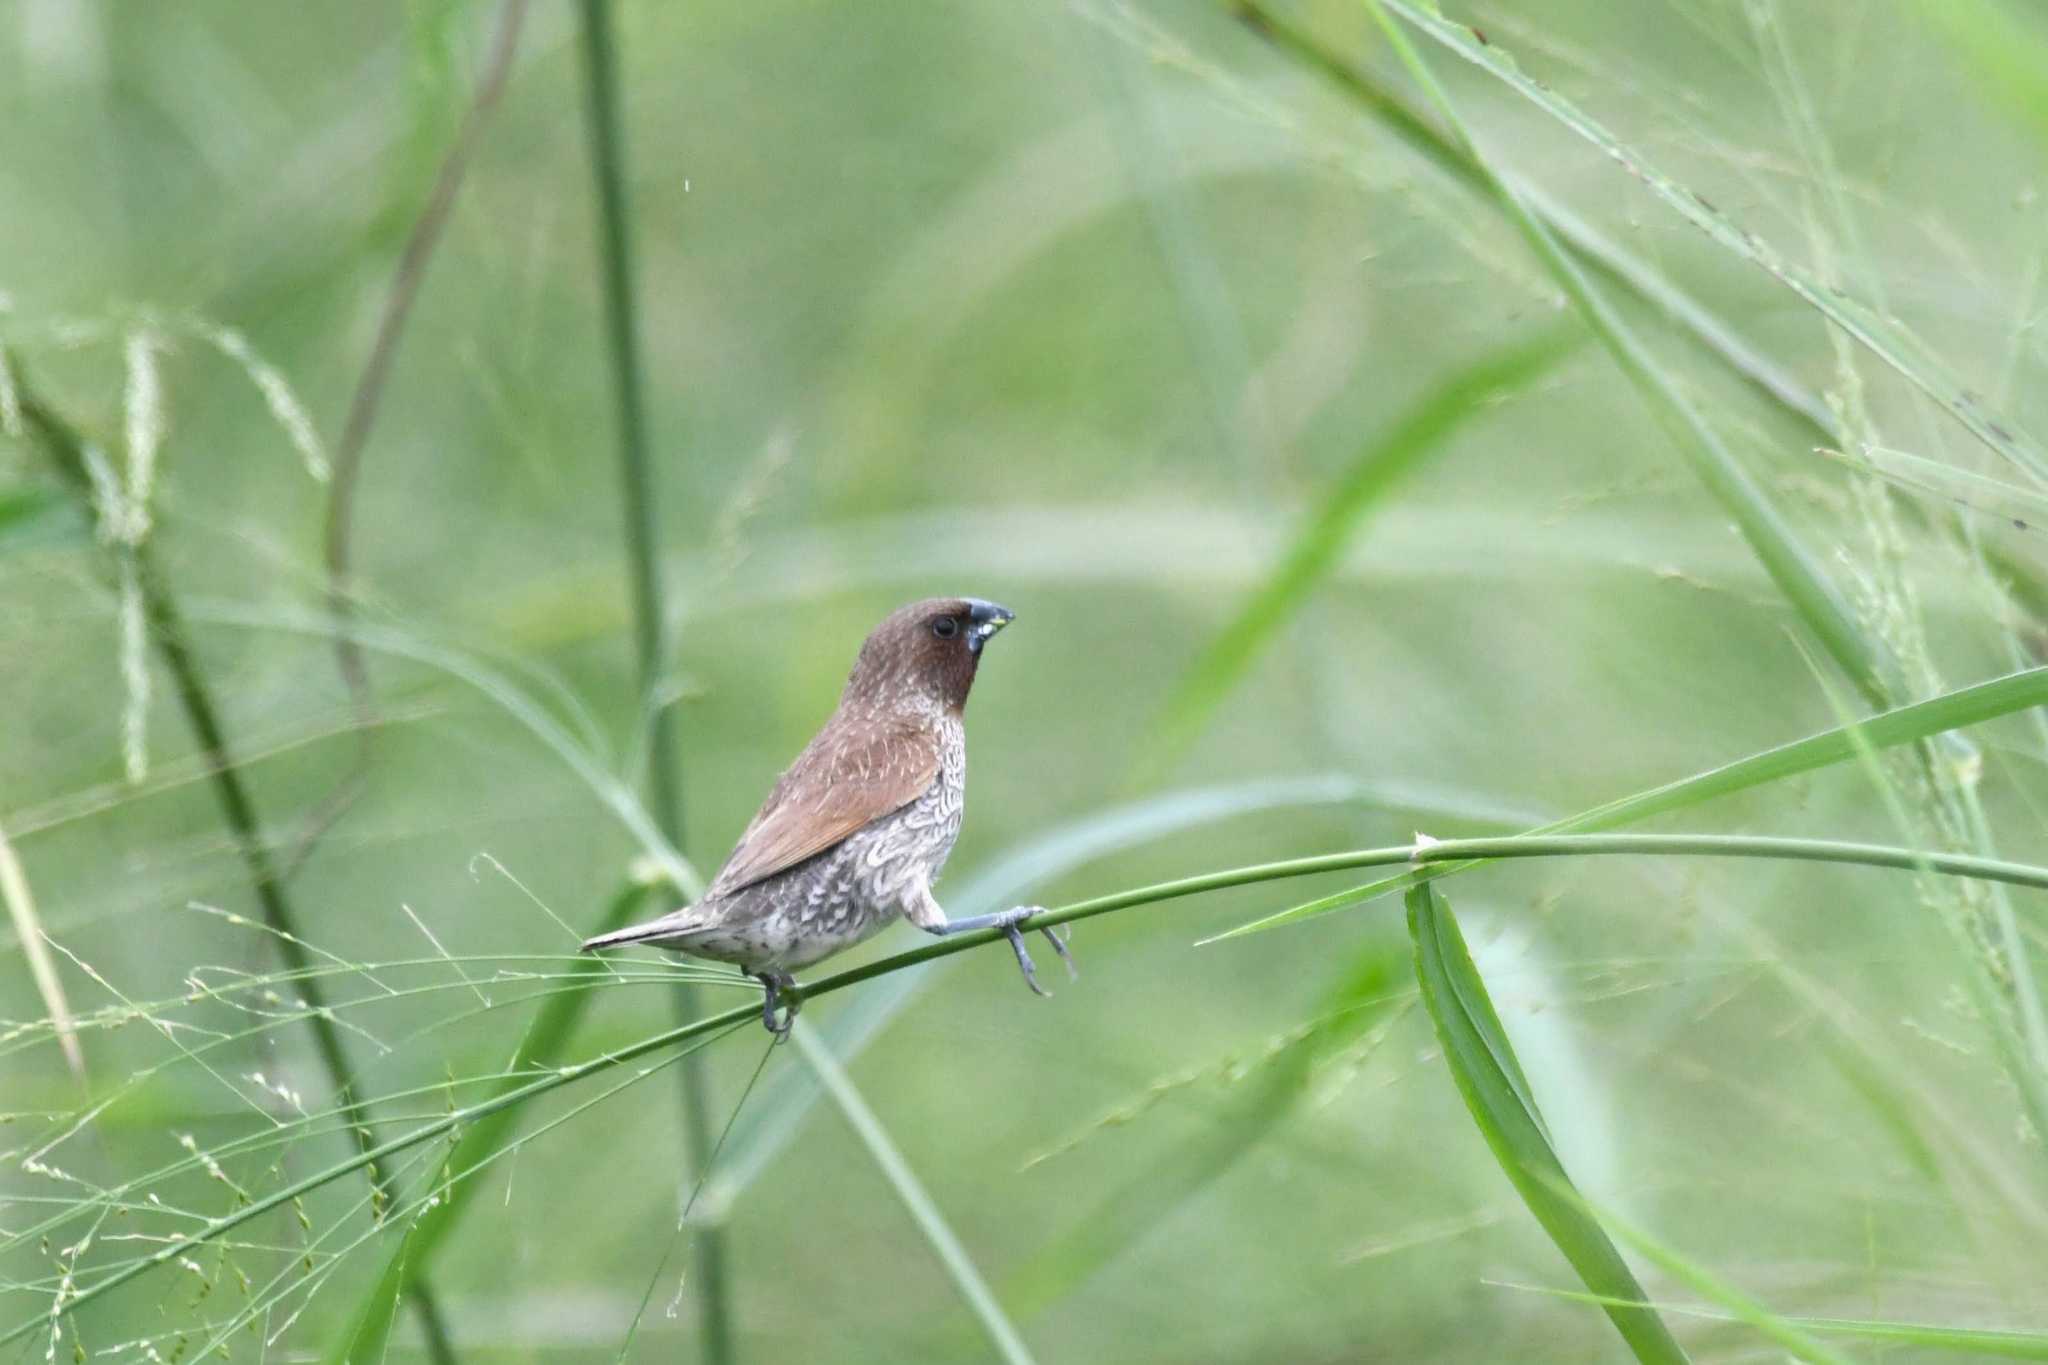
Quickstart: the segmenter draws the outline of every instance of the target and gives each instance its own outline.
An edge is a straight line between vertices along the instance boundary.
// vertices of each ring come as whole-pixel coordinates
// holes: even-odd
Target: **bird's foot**
[[[1028,985],[1033,992],[1047,998],[1051,993],[1042,987],[1037,980],[1033,961],[1028,951],[1019,925],[1033,916],[1044,913],[1044,906],[1019,906],[994,917],[994,923],[1006,936]],[[1051,925],[1040,929],[1065,965],[1071,979],[1078,979],[1078,972],[1064,937]]]
[[[764,1001],[761,1020],[777,1044],[786,1041],[802,1003],[802,995],[793,978],[786,973],[766,972],[754,974],[764,987]]]

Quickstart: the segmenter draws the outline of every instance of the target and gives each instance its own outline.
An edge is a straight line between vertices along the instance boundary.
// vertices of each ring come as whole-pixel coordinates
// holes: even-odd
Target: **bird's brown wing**
[[[769,878],[827,850],[868,825],[914,801],[928,790],[939,773],[940,757],[936,738],[922,728],[835,723],[828,725],[778,781],[706,894],[727,895]]]

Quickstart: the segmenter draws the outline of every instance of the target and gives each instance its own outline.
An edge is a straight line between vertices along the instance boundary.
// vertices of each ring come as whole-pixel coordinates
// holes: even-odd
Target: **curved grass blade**
[[[1011,850],[969,878],[948,900],[958,915],[969,916],[1011,905],[1031,891],[1096,860],[1155,840],[1259,812],[1333,804],[1388,804],[1377,788],[1344,776],[1269,779],[1180,790],[1112,807],[1053,829]],[[765,1085],[760,1099],[740,1118],[726,1159],[714,1170],[698,1202],[700,1219],[720,1219],[786,1147],[820,1096],[818,1080],[803,1068],[781,1068]],[[906,1009],[932,978],[930,967],[897,973],[835,1012],[814,1032],[842,1063],[854,1058]]]
[[[940,1259],[946,1271],[982,1325],[997,1353],[1010,1365],[1030,1365],[1032,1357],[994,1295],[921,1182],[829,1049],[819,1045],[799,1023],[797,1042],[817,1078],[836,1103]]]
[[[1524,386],[1563,360],[1586,336],[1583,327],[1552,326],[1537,337],[1500,348],[1429,391],[1405,411],[1388,430],[1369,441],[1327,493],[1264,583],[1257,587],[1194,664],[1167,705],[1145,767],[1156,770],[1181,752],[1220,701],[1239,681],[1272,637],[1296,612],[1341,555],[1373,507],[1467,421],[1485,412],[1490,401]]]
[[[1486,158],[1439,80],[1378,0],[1368,0],[1374,16],[1401,59],[1491,185],[1506,215],[1661,423],[1704,486],[1730,516],[1768,574],[1835,662],[1875,706],[1889,705],[1898,668],[1882,641],[1865,632],[1837,589],[1803,547],[1747,469],[1735,459],[1709,423],[1532,210]]]
[[[4,901],[29,966],[31,975],[73,1076],[84,1079],[85,1063],[70,1006],[43,934],[41,922],[25,873],[4,831],[0,829],[0,901]]]
[[[1851,1336],[1876,1341],[1926,1347],[1956,1354],[2010,1359],[2048,1360],[2048,1333],[2017,1330],[1948,1327],[1938,1324],[1885,1320],[1810,1317],[1775,1314],[1775,1320],[1808,1334]],[[1495,1282],[1499,1286],[1597,1305],[1645,1306],[1603,1295],[1548,1286]],[[1745,1320],[1731,1312],[1665,1302],[1649,1304],[1664,1315],[1724,1323],[1738,1323]]]
[[[1656,310],[1753,388],[1832,439],[1839,439],[1838,424],[1825,403],[1791,374],[1652,267],[1535,186],[1509,174],[1517,192],[1582,261]],[[1257,0],[1237,0],[1235,11],[1257,35],[1312,68],[1362,106],[1407,147],[1452,180],[1483,196],[1491,192],[1485,172],[1464,148],[1366,70],[1344,61],[1284,16]]]
[[[1686,1354],[1655,1311],[1618,1250],[1578,1198],[1552,1146],[1532,1094],[1451,913],[1428,884],[1413,887],[1407,897],[1408,922],[1421,996],[1436,1028],[1446,1063],[1486,1143],[1534,1216],[1590,1290],[1615,1301],[1601,1305],[1638,1360],[1653,1365],[1687,1361]]]
[[[1614,1231],[1637,1252],[1674,1277],[1684,1281],[1699,1294],[1718,1303],[1736,1318],[1799,1358],[1814,1365],[1851,1365],[1849,1358],[1831,1348],[1788,1319],[1774,1313],[1749,1296],[1678,1253],[1609,1209],[1595,1209],[1584,1197],[1565,1187],[1555,1193]]]
[[[1566,99],[1522,71],[1514,58],[1495,43],[1482,41],[1468,28],[1413,0],[1375,0],[1429,39],[1489,74],[1611,158],[1717,244],[1760,268],[1926,395],[1993,451],[2040,482],[2048,483],[2048,451],[1951,375],[1923,343],[1886,319],[1881,312],[1825,285],[1790,262],[1755,234],[1736,225],[1705,199],[1680,185]]]
[[[1839,726],[1722,766],[1622,798],[1527,832],[1537,834],[1611,829],[1856,758],[1865,744],[1874,750],[1895,747],[2048,703],[2048,666],[2018,672],[1879,714],[1853,726]],[[1199,941],[1208,943],[1279,927],[1369,901],[1420,881],[1452,874],[1477,864],[1442,864],[1383,879],[1283,910]]]
[[[1365,866],[1388,866],[1421,859],[1667,855],[1808,861],[1959,876],[2048,890],[2048,867],[1949,853],[1825,840],[1734,836],[1605,834],[1447,840],[1433,846],[1410,845],[1358,850],[1227,869],[1100,896],[1033,916],[1016,926],[1026,932],[1237,886]],[[433,1119],[207,1220],[202,1227],[171,1237],[67,1295],[60,1312],[72,1314],[127,1283],[339,1179],[580,1080],[684,1043],[705,1038],[757,1020],[759,1005],[749,1002],[692,1021],[584,1061],[557,1068]],[[992,927],[955,935],[885,959],[856,966],[803,986],[807,1002],[886,975],[1003,940],[1003,930]],[[96,1210],[147,1191],[148,1176],[114,1185],[56,1216],[14,1231],[8,1240],[22,1245]],[[46,1327],[51,1312],[38,1308],[28,1319],[0,1329],[0,1349]],[[189,1170],[197,1157],[178,1164]]]
[[[1005,1288],[1019,1315],[1027,1318],[1052,1306],[1145,1237],[1229,1171],[1294,1114],[1299,1104],[1313,1094],[1320,1071],[1335,1057],[1379,1045],[1413,1002],[1399,990],[1405,967],[1392,945],[1377,945],[1348,967],[1312,1022],[1259,1059],[1253,1074],[1205,1120],[1193,1141],[1142,1164],[1117,1187],[1090,1202],[1066,1227],[1006,1278]]]
[[[383,1359],[397,1299],[423,1277],[433,1257],[481,1182],[471,1178],[452,1181],[434,1204],[418,1216],[355,1311],[350,1328],[333,1341],[326,1358],[333,1362]],[[519,1086],[518,1068],[558,1065],[568,1039],[594,996],[587,990],[561,990],[551,994],[530,1023],[507,1067],[507,1074],[490,1099]],[[490,1111],[468,1126],[446,1157],[446,1169],[463,1172],[480,1169],[504,1144],[518,1115],[516,1108]],[[649,885],[630,886],[614,897],[592,932],[600,933],[626,924],[655,889]],[[613,970],[603,959],[591,958],[574,962],[568,970],[593,982]]]
[[[1909,452],[1876,445],[1865,445],[1856,453],[1822,449],[1821,454],[1858,471],[1918,494],[1936,497],[1981,514],[2007,519],[2022,530],[2048,520],[2048,494]]]

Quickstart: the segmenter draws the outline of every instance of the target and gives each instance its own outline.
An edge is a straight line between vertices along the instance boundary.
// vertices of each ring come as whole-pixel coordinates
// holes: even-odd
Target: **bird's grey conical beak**
[[[970,633],[970,648],[977,653],[989,638],[1015,619],[1015,614],[1007,608],[997,604],[976,599],[969,599]]]

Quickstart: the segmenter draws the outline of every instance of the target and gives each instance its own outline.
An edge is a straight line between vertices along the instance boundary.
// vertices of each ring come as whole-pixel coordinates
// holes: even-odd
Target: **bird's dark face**
[[[964,706],[986,642],[1015,618],[1009,609],[977,598],[937,598],[913,603],[895,611],[872,632],[862,647],[848,685],[847,698],[873,705],[916,705],[934,702],[954,711]]]

